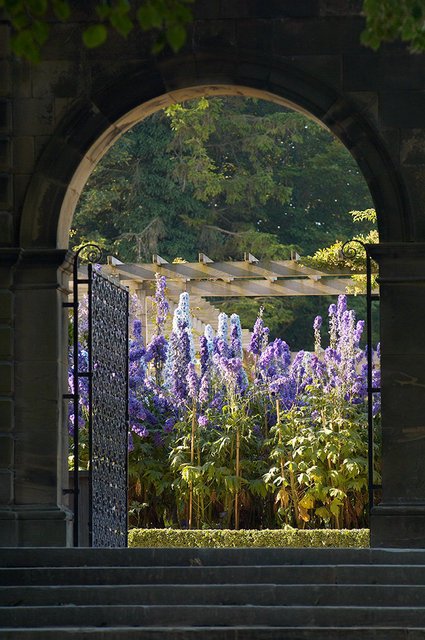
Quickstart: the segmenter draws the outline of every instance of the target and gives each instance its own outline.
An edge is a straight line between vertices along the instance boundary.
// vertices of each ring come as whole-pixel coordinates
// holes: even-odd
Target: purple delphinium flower
[[[208,419],[205,415],[201,415],[198,417],[198,421],[199,425],[204,427],[208,425]]]
[[[208,346],[208,341],[205,335],[201,335],[199,339],[200,347],[200,354],[201,376],[202,376],[206,373],[209,367],[210,356],[210,352]]]
[[[175,419],[170,417],[165,422],[163,427],[165,432],[170,434],[175,424]]]
[[[177,319],[175,325],[175,329],[171,335],[169,343],[169,353],[171,358],[170,383],[171,390],[175,397],[178,404],[181,405],[186,401],[188,393],[187,375],[189,362],[191,362],[190,343],[187,324],[177,313]]]
[[[133,322],[133,334],[135,338],[141,338],[142,336],[142,324],[141,320],[137,319],[136,318]]]
[[[221,374],[223,382],[231,396],[235,393],[237,386],[240,386],[241,382],[242,363],[239,358],[228,358],[215,354],[213,357],[214,362]]]
[[[259,313],[256,321],[254,325],[250,344],[247,351],[251,353],[255,356],[260,356],[267,344],[269,331],[268,327],[264,327],[263,314],[264,308],[260,307]]]
[[[155,322],[156,330],[157,334],[161,334],[163,325],[164,325],[167,319],[169,308],[168,302],[165,296],[166,282],[166,278],[158,273],[155,274],[156,284],[155,302],[157,310]]]
[[[158,432],[154,432],[152,437],[153,437],[154,446],[157,448],[161,447],[163,445],[164,441],[164,435]]]
[[[314,330],[320,329],[322,325],[322,317],[320,316],[316,316],[314,321],[313,326]]]
[[[133,324],[133,338],[130,342],[129,349],[129,384],[131,389],[136,392],[140,390],[143,386],[144,382],[146,365],[144,357],[146,353],[141,332],[141,323],[139,320],[135,320]]]
[[[209,381],[208,376],[207,374],[204,374],[201,379],[201,381],[199,391],[198,399],[200,403],[204,403],[208,401],[209,399],[209,391],[210,385]]]
[[[278,338],[267,346],[261,355],[258,362],[258,366],[264,377],[269,381],[276,377],[286,375],[290,364],[291,356],[287,343]]]
[[[356,349],[359,345],[362,334],[364,329],[365,323],[363,320],[359,320],[356,325],[355,333],[354,336],[354,340]]]
[[[136,418],[140,420],[146,420],[146,413],[145,409],[143,405],[135,396],[130,388],[129,399],[129,414],[130,418]]]
[[[321,347],[321,335],[320,331],[322,324],[322,317],[320,316],[316,316],[313,324],[314,334],[315,354],[319,355]]]
[[[146,427],[137,423],[132,423],[130,424],[131,430],[132,432],[137,434],[139,437],[143,438],[149,435],[149,433]]]
[[[156,334],[158,335],[154,335],[146,350],[145,360],[148,364],[152,360],[155,372],[155,377],[157,384],[160,384],[162,380],[162,373],[167,359],[168,345],[166,338],[162,335]]]
[[[330,343],[330,347],[334,349],[336,346],[338,338],[337,331],[338,333],[338,326],[337,309],[335,304],[331,304],[329,307],[329,329]]]
[[[242,346],[242,333],[239,315],[233,313],[230,318],[231,328],[231,344],[230,353],[231,357],[236,357],[242,359],[243,355]]]
[[[225,342],[227,346],[228,340],[228,335],[229,331],[228,324],[228,317],[226,313],[223,312],[219,314],[218,318],[218,322],[217,337]]]
[[[223,398],[221,394],[220,393],[216,393],[209,406],[212,408],[216,409],[220,409],[222,407],[223,403]]]
[[[190,306],[189,295],[186,291],[180,294],[178,308],[179,312],[176,316],[176,310],[174,314],[175,319],[177,319],[176,325],[182,322],[185,324],[185,331],[186,331],[189,343],[189,348],[190,360],[193,361],[195,360],[195,353],[193,337],[192,332],[192,324],[190,312]],[[173,330],[176,331],[175,321],[173,318]]]
[[[215,345],[216,351],[220,356],[225,357],[229,357],[229,351],[227,343],[221,338],[217,338]]]
[[[347,299],[346,295],[340,295],[338,296],[337,307],[337,313],[338,319],[341,319],[344,313],[346,312],[347,308]]]
[[[199,386],[199,380],[196,371],[194,362],[189,362],[187,368],[187,372],[188,394],[190,398],[191,398],[193,402],[197,401],[198,390]]]

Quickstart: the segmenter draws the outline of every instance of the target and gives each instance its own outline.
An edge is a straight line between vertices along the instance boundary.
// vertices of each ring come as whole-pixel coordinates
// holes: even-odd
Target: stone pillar
[[[383,445],[382,458],[382,502],[373,509],[371,520],[371,544],[375,547],[412,547],[425,548],[425,317],[425,243],[383,243],[371,247],[371,256],[379,264],[381,308],[382,430]]]
[[[9,491],[2,490],[0,494],[0,546],[69,546],[72,540],[72,515],[64,505],[63,489],[68,486],[68,471],[67,401],[62,400],[67,390],[67,317],[62,305],[66,299],[69,264],[67,260],[67,252],[62,250],[19,250],[9,288],[13,306],[13,339],[7,340],[15,350],[9,364],[14,366],[10,384],[6,390],[7,375],[3,377],[2,397],[0,407],[13,406],[13,412],[8,423],[4,422],[1,435],[7,439],[9,445],[3,451],[10,454],[2,474],[8,473]]]

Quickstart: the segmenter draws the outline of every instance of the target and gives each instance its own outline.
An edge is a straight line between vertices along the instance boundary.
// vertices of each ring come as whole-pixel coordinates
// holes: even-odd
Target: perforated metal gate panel
[[[92,374],[90,408],[90,545],[96,547],[127,547],[127,498],[128,417],[128,290],[113,282],[89,265],[89,341],[90,367]]]

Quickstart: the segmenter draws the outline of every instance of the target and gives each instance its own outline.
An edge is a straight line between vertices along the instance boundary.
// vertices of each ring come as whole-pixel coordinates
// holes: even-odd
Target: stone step
[[[29,568],[25,567],[0,569],[0,585],[92,585],[153,584],[239,584],[267,583],[280,584],[400,584],[425,585],[425,565],[356,565],[312,565],[222,566],[218,568],[213,566],[119,567],[67,567]]]
[[[298,628],[306,625],[321,627],[337,625],[341,627],[383,627],[400,626],[425,628],[425,608],[413,607],[360,607],[342,606],[338,607],[322,606],[311,607],[305,606],[256,606],[246,605],[240,606],[222,605],[200,605],[134,605],[124,606],[120,605],[40,607],[0,607],[0,627],[75,626],[87,627],[150,626],[243,626],[284,626]]]
[[[221,584],[199,585],[172,584],[148,585],[108,585],[68,587],[62,586],[16,586],[0,587],[0,607],[20,607],[82,605],[180,605],[201,603],[207,605],[242,605],[265,606],[269,605],[302,606],[337,606],[422,607],[425,603],[425,586],[399,585],[360,585],[356,584],[336,585],[323,584],[307,585],[280,584],[239,584],[225,585]]]
[[[131,549],[72,548],[0,548],[0,567],[91,566],[187,566],[199,561],[204,566],[240,565],[329,564],[425,564],[425,550],[375,549],[307,548],[140,548]]]
[[[306,626],[298,628],[288,627],[239,626],[225,627],[154,627],[150,626],[142,629],[138,627],[111,627],[106,629],[73,627],[57,627],[2,629],[1,640],[145,640],[343,640],[425,640],[425,628],[388,627],[384,628],[361,627],[330,627],[322,628]]]

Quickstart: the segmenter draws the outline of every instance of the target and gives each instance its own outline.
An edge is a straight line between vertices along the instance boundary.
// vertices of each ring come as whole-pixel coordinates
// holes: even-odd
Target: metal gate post
[[[369,507],[369,516],[374,505],[374,491],[382,488],[382,485],[378,485],[374,484],[374,428],[373,405],[373,393],[380,393],[380,388],[373,386],[373,357],[372,334],[372,301],[379,301],[379,295],[372,294],[372,280],[371,259],[369,245],[357,239],[352,239],[343,244],[342,249],[342,257],[349,259],[354,258],[358,252],[351,245],[356,244],[360,245],[366,253],[366,276],[367,334],[367,385],[368,407],[368,485]]]

